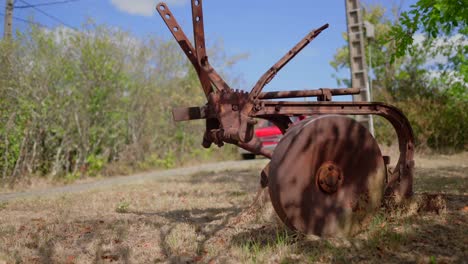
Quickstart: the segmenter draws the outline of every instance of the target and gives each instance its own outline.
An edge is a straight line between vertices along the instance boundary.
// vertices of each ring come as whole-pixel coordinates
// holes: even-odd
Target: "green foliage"
[[[97,176],[97,172],[98,173],[101,171],[105,164],[105,160],[101,157],[100,157],[93,154],[89,156],[88,157],[86,160],[87,167],[87,171],[90,176]]]
[[[80,175],[77,173],[67,173],[64,177],[63,175],[63,179],[65,183],[73,183],[79,179],[80,179]]]
[[[375,25],[376,40],[365,44],[367,48],[372,47],[372,73],[373,100],[386,102],[397,106],[406,114],[412,125],[415,134],[417,146],[421,148],[428,148],[440,151],[464,150],[468,148],[468,124],[463,120],[468,120],[468,99],[467,50],[465,38],[461,37],[437,40],[426,38],[417,43],[410,43],[412,51],[411,56],[390,58],[402,44],[394,40],[389,41],[388,36],[395,33],[396,27],[410,23],[406,20],[408,15],[404,12],[401,19],[402,23],[393,21],[385,16],[386,10],[380,6],[365,7],[364,19]],[[396,139],[394,129],[385,119],[376,119],[376,136],[380,143],[389,144],[394,144]],[[345,46],[338,50],[331,64],[338,72],[349,67],[348,47]],[[350,80],[336,75],[337,81],[346,83]],[[455,30],[452,26],[446,30]],[[366,49],[368,56],[370,49]]]
[[[464,0],[419,0],[417,3],[411,6],[411,10],[402,13],[399,23],[395,24],[391,32],[391,37],[395,39],[396,43],[396,56],[401,57],[409,50],[413,52],[412,46],[414,41],[413,37],[418,31],[422,31],[428,38],[436,38],[442,35],[449,36],[456,32],[464,35],[468,34],[468,8],[467,10],[468,1]]]
[[[153,167],[170,168],[194,158],[198,151],[204,127],[204,122],[173,123],[171,109],[178,106],[202,105],[205,101],[197,75],[174,41],[156,37],[144,40],[137,38],[126,32],[90,23],[84,26],[81,32],[59,29],[49,31],[34,27],[20,34],[11,42],[0,41],[0,150],[0,181],[14,180],[25,174],[49,175],[74,179],[78,175],[105,175],[107,168],[127,167],[138,170],[143,163],[145,168]],[[226,57],[218,45],[211,52],[226,63],[220,72],[229,68],[236,59]],[[221,154],[231,155],[227,152],[202,152],[212,158]]]
[[[0,202],[0,211],[6,209],[8,205],[8,202]]]
[[[287,230],[283,229],[284,230],[277,230],[276,233],[276,237],[275,246],[285,246],[289,244],[291,239],[289,235],[288,234]]]
[[[130,204],[128,201],[122,200],[117,204],[117,205],[115,209],[116,212],[119,213],[125,213],[129,212]]]

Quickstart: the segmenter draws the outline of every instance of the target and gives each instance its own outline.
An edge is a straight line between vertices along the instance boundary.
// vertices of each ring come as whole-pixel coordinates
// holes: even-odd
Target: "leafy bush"
[[[128,33],[90,23],[79,32],[62,29],[51,31],[33,27],[10,42],[0,41],[0,151],[0,181],[13,180],[25,174],[51,175],[57,177],[88,174],[95,175],[105,172],[110,163],[137,169],[150,156],[156,157],[151,165],[167,168],[175,166],[193,157],[191,153],[199,148],[204,127],[204,122],[173,123],[171,112],[172,107],[202,105],[205,100],[196,74],[175,41],[156,37],[145,40],[139,39]],[[225,66],[232,66],[232,61],[218,48],[211,51],[215,57],[228,61]],[[218,151],[215,156],[230,155],[228,151]]]

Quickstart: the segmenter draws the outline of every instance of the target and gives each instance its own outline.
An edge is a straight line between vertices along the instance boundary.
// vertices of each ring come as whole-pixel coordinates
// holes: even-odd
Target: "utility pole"
[[[368,70],[366,60],[366,56],[364,43],[365,39],[364,34],[364,25],[362,16],[362,12],[359,0],[345,0],[347,20],[347,27],[349,47],[350,64],[352,87],[360,88],[362,93],[353,96],[353,101],[356,102],[370,101],[369,81],[368,76]],[[357,120],[360,122],[365,124],[374,136],[374,130],[372,116],[358,116]]]
[[[11,39],[12,35],[12,29],[13,9],[13,0],[6,0],[5,12],[4,29],[4,39]]]

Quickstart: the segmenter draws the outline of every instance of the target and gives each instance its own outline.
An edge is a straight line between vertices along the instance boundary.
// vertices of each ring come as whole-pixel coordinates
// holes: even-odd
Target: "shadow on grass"
[[[429,208],[422,207],[414,214],[401,216],[393,212],[382,212],[376,215],[369,228],[356,237],[344,240],[312,238],[288,232],[285,228],[272,225],[243,229],[232,237],[229,247],[237,247],[245,249],[250,254],[256,254],[261,251],[270,251],[274,252],[276,247],[288,247],[291,254],[286,257],[281,262],[298,262],[297,257],[291,259],[291,255],[300,256],[299,260],[309,262],[336,262],[340,263],[370,261],[383,261],[397,263],[428,262],[432,261],[461,262],[468,258],[467,254],[468,220],[465,213],[460,209],[468,203],[468,195],[459,194],[467,191],[467,180],[464,168],[447,167],[438,169],[418,169],[415,176],[416,190],[441,193],[447,207],[444,215],[438,215]],[[197,242],[197,253],[199,258],[205,254],[207,241],[220,231],[226,228],[228,223],[246,207],[234,207],[185,210],[174,210],[162,213],[132,212],[133,214],[148,216],[156,215],[167,219],[172,223],[190,223],[198,226],[211,225],[215,222],[214,228],[208,231],[204,230],[197,231],[203,238]],[[258,179],[252,171],[244,171],[235,173],[195,175],[186,180],[191,184],[196,184],[204,182],[215,183],[237,183],[245,193],[253,193]],[[169,262],[178,263],[184,260],[166,244],[162,245]],[[161,234],[161,241],[165,241],[174,224]]]
[[[443,167],[435,169],[416,168],[415,172],[414,187],[416,192],[447,193],[464,194],[468,189],[468,168],[464,167]]]
[[[64,258],[57,249],[57,245],[66,244],[75,246],[77,253],[86,254],[96,263],[108,262],[135,263],[133,250],[137,245],[126,242],[129,236],[137,236],[138,226],[146,225],[158,232],[161,257],[153,261],[171,263],[209,262],[212,258],[223,257],[210,255],[208,245],[212,246],[213,238],[224,237],[229,244],[219,246],[226,250],[225,254],[229,256],[231,248],[242,248],[245,255],[255,256],[263,251],[273,255],[281,247],[289,252],[278,261],[284,263],[307,262],[333,262],[338,263],[361,262],[390,262],[397,263],[432,262],[448,262],[463,263],[468,257],[468,217],[464,207],[468,205],[466,174],[462,168],[442,168],[440,169],[420,169],[416,170],[415,185],[418,192],[442,193],[442,197],[446,203],[446,210],[439,215],[423,208],[412,213],[393,211],[388,212],[382,211],[373,216],[368,228],[356,237],[348,239],[322,239],[314,237],[297,235],[288,231],[283,227],[269,223],[252,224],[249,220],[238,225],[234,220],[248,207],[247,202],[223,207],[209,206],[203,209],[175,209],[163,212],[146,210],[125,212],[125,219],[107,219],[100,217],[93,217],[87,220],[78,220],[62,223],[48,223],[33,220],[24,231],[18,230],[14,231],[30,236],[25,245],[27,249],[35,252],[36,259],[23,259],[23,252],[11,253],[26,263],[52,263]],[[203,174],[177,180],[192,184],[205,183],[216,183],[237,184],[237,190],[224,190],[219,199],[235,199],[234,193],[245,193],[252,196],[258,185],[258,176],[252,171]],[[195,252],[189,255],[177,251],[170,243],[170,237],[180,224],[187,224],[194,228],[196,236],[195,242]],[[228,235],[223,230],[230,230]]]
[[[191,184],[195,185],[204,183],[217,184],[215,183],[237,184],[245,191],[254,190],[259,186],[260,180],[260,170],[244,170],[240,171],[228,171],[217,173],[213,172],[205,173],[198,173],[193,175],[188,178],[184,179],[180,179],[174,180],[177,182],[182,182]]]
[[[446,212],[438,214],[422,205],[413,213],[401,208],[394,211],[386,211],[382,210],[375,215],[366,230],[351,238],[321,238],[313,236],[298,235],[276,226],[264,226],[250,229],[235,235],[232,239],[232,244],[245,250],[255,262],[255,256],[264,252],[274,253],[282,247],[288,247],[288,254],[279,262],[284,263],[307,262],[358,263],[364,262],[407,263],[464,263],[468,258],[468,217],[462,206],[468,204],[468,195],[442,195],[442,199],[447,202]]]
[[[162,217],[171,222],[160,229],[160,246],[164,255],[168,257],[163,261],[168,261],[172,263],[190,262],[198,259],[202,259],[207,252],[206,247],[207,241],[216,235],[220,231],[227,228],[229,222],[238,215],[242,211],[241,207],[234,207],[220,208],[213,208],[186,210],[175,210],[161,213],[159,212],[151,212],[131,211],[130,214],[149,217],[156,216]],[[184,256],[173,250],[167,242],[169,236],[176,226],[177,225],[183,223],[188,224],[195,227],[197,237],[199,238],[196,242],[196,256]],[[209,229],[205,227],[209,225]]]

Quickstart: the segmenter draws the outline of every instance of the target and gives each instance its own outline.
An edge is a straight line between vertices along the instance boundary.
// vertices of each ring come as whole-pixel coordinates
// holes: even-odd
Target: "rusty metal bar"
[[[205,66],[208,62],[208,57],[206,52],[205,41],[204,24],[202,4],[202,0],[192,0],[192,18],[195,46],[196,55],[198,63],[201,67]],[[210,80],[207,74],[203,74],[205,75],[200,76],[200,80],[205,90],[212,91]]]
[[[217,90],[230,89],[228,85],[220,76],[216,71],[210,64],[208,58],[206,48],[204,26],[204,21],[202,0],[192,0],[192,20],[194,32],[195,48],[196,56],[199,64],[208,77],[209,80],[213,83]]]
[[[209,64],[206,57],[206,62],[203,66],[199,64],[199,59],[196,54],[196,51],[179,24],[176,20],[172,13],[165,3],[159,3],[157,6],[157,10],[160,15],[170,31],[184,52],[187,57],[191,62],[197,72],[204,91],[207,97],[212,91],[211,85],[209,81],[218,89],[216,90],[230,89],[229,87],[220,76]]]
[[[202,106],[204,107],[184,107],[174,108],[172,111],[173,116],[173,120],[177,122],[182,121],[196,120],[201,119],[205,119],[209,118],[207,111],[207,106]]]
[[[203,66],[208,59],[205,46],[205,42],[204,23],[202,5],[202,0],[192,0],[192,14],[194,34],[195,45],[196,55],[198,59],[199,64]]]
[[[305,116],[324,114],[354,114],[359,115],[376,113],[374,112],[379,109],[381,103],[355,102],[304,102],[282,101],[262,101],[262,106],[251,115],[257,117],[268,115],[286,115],[290,116],[295,115],[307,115]]]
[[[252,102],[257,98],[264,86],[272,80],[278,72],[304,48],[322,32],[330,26],[326,24],[321,27],[311,32],[298,43],[260,78],[256,84],[252,89],[249,96],[250,101]],[[253,105],[248,103],[244,108],[242,112],[247,115],[251,110]]]
[[[205,96],[208,96],[212,91],[210,82],[208,77],[206,73],[202,71],[197,57],[194,49],[191,43],[175,18],[170,10],[165,3],[159,3],[156,8],[161,17],[187,57],[190,61],[194,67],[199,77]]]
[[[284,91],[264,92],[259,94],[258,99],[274,99],[291,98],[314,97],[316,97],[325,95],[324,90],[330,91],[332,95],[351,95],[360,93],[360,88],[344,88],[336,89],[326,88],[322,88],[317,90],[304,90],[288,91]]]

